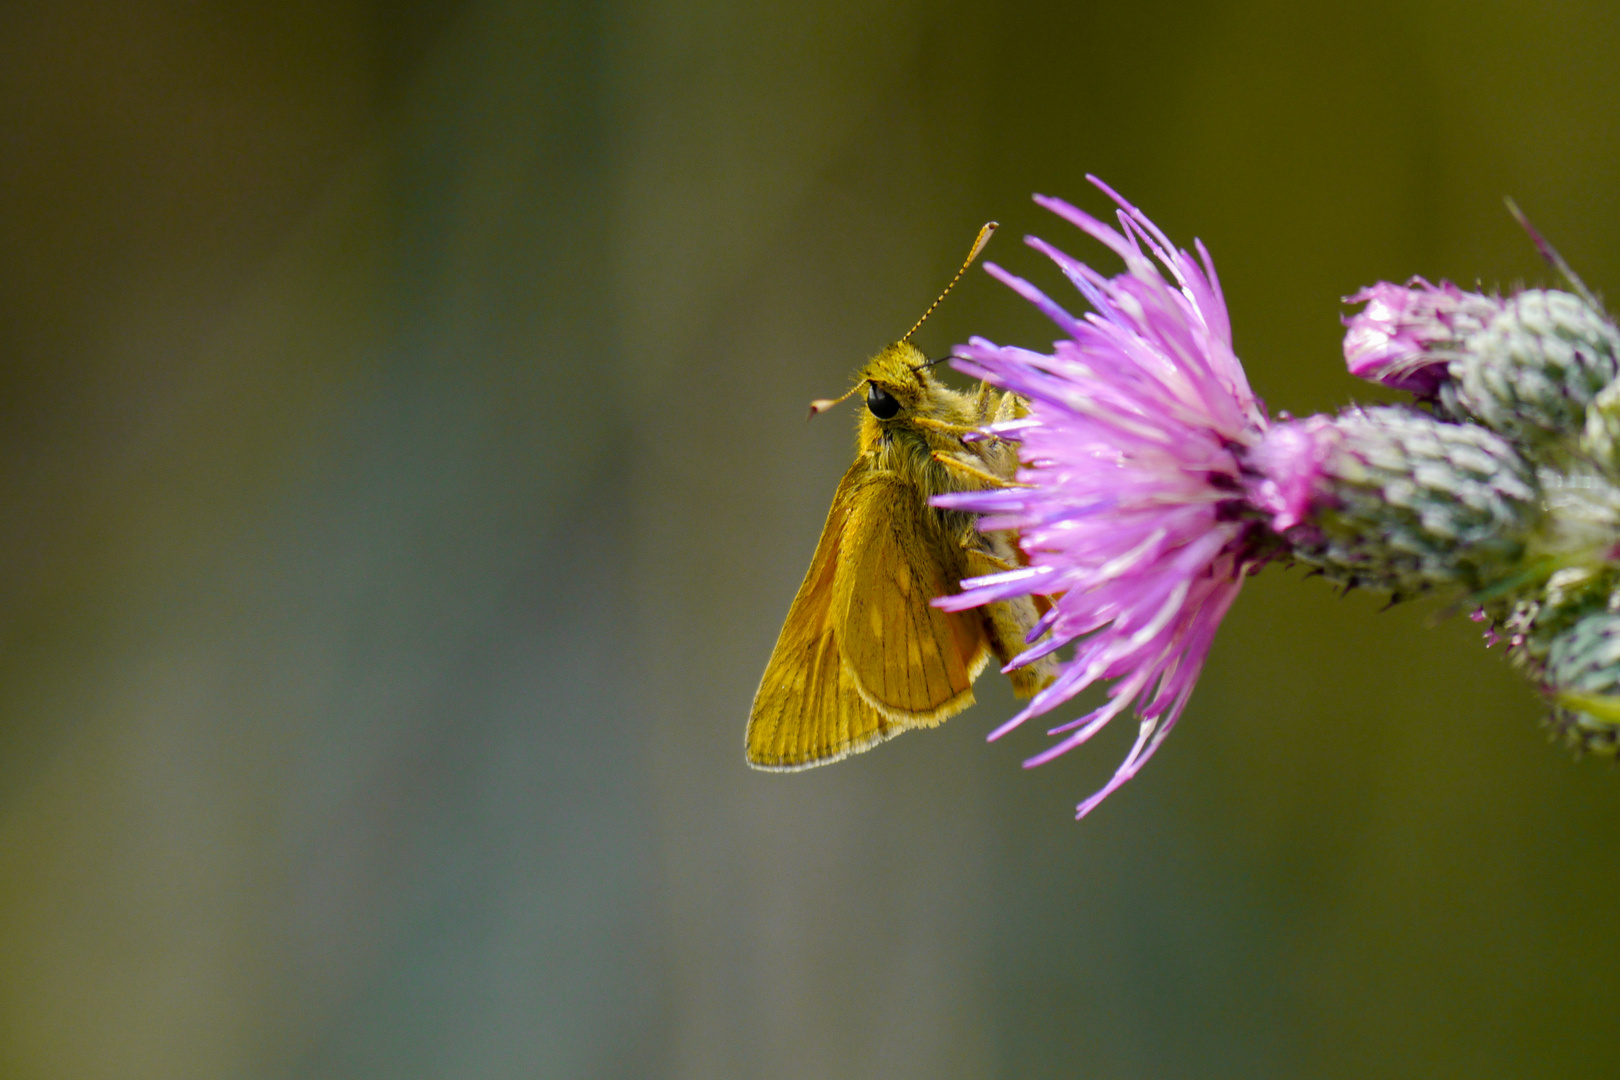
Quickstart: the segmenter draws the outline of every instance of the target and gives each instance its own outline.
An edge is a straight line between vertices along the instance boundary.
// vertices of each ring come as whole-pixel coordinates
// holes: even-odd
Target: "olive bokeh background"
[[[1590,3],[1005,3],[231,2],[14,0],[0,11],[0,1069],[11,1077],[1433,1077],[1612,1076],[1620,1064],[1612,1022],[1620,775],[1546,744],[1537,698],[1463,619],[1267,569],[1237,602],[1179,730],[1145,772],[1080,825],[1070,815],[1129,744],[1128,724],[1050,766],[1020,770],[1040,731],[982,742],[1013,705],[999,677],[961,717],[834,767],[788,777],[750,773],[739,753],[747,705],[851,448],[848,408],[806,425],[803,411],[921,313],[985,218],[1004,223],[988,257],[1061,289],[1018,236],[1036,231],[1104,267],[1104,251],[1029,204],[1034,190],[1105,208],[1083,176],[1102,175],[1183,244],[1201,236],[1214,252],[1251,382],[1274,411],[1309,412],[1377,396],[1342,373],[1338,298],[1373,280],[1422,275],[1501,287],[1552,280],[1501,206],[1511,193],[1596,289],[1620,288],[1620,11]],[[1051,329],[1003,288],[974,272],[918,336],[932,355],[973,333],[1044,348]]]

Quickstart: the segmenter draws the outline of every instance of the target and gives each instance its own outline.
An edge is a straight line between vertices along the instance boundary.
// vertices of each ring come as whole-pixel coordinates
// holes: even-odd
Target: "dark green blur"
[[[947,724],[807,775],[752,774],[741,762],[746,708],[852,447],[850,404],[807,425],[804,410],[917,318],[987,217],[1004,225],[986,257],[1061,291],[1061,279],[1017,239],[1035,231],[1106,267],[1103,251],[1028,202],[1036,190],[1105,209],[1083,176],[1100,174],[1185,245],[1202,236],[1216,258],[1250,380],[1274,412],[1308,413],[1378,396],[1342,372],[1338,298],[1380,278],[1555,284],[1501,204],[1510,193],[1595,290],[1620,289],[1620,13],[1603,3],[664,3],[16,1],[0,9],[0,1076],[30,1078],[479,1078],[1604,1077],[1620,1071],[1607,1005],[1620,996],[1611,914],[1620,890],[1620,773],[1547,745],[1535,692],[1480,643],[1479,627],[1430,603],[1392,609],[1274,567],[1253,581],[1226,622],[1182,725],[1143,774],[1080,825],[1070,815],[1129,745],[1129,724],[1033,773],[1018,763],[1046,740],[1035,727],[988,747],[981,737],[1014,707],[1000,677],[985,678],[980,705]],[[931,356],[974,333],[1045,348],[1049,324],[976,271],[916,337]]]

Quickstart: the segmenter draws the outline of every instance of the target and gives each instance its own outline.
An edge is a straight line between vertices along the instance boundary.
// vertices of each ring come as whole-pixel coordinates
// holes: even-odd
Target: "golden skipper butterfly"
[[[972,515],[929,505],[938,493],[1011,486],[1018,463],[1015,449],[1002,439],[975,436],[984,425],[1026,415],[1024,400],[982,384],[969,393],[945,387],[911,338],[981,252],[997,225],[985,224],[957,275],[905,336],[876,353],[858,372],[854,386],[840,398],[811,403],[812,417],[865,388],[865,410],[859,417],[857,457],[839,484],[810,566],[794,599],[754,699],[745,737],[747,762],[760,770],[791,771],[831,762],[867,749],[910,728],[935,726],[974,702],[972,684],[992,656],[1005,665],[1020,653],[1044,606],[1037,598],[1021,597],[953,614],[929,605],[932,598],[959,591],[959,580],[1014,568],[1025,563],[1012,535],[978,530]],[[1016,693],[1027,698],[1052,680],[1050,657],[1009,673]]]

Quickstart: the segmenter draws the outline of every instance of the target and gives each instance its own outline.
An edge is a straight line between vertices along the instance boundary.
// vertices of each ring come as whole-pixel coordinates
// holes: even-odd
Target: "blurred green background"
[[[1082,176],[1099,173],[1184,244],[1200,235],[1214,251],[1251,381],[1273,409],[1304,413],[1374,396],[1342,372],[1338,298],[1371,281],[1420,274],[1491,286],[1550,280],[1500,202],[1511,193],[1596,289],[1620,284],[1620,15],[1607,3],[936,3],[238,2],[10,0],[0,18],[0,1075],[43,1078],[320,1077],[1598,1077],[1620,1070],[1611,1016],[1620,775],[1546,744],[1537,698],[1465,621],[1268,569],[1236,604],[1181,727],[1149,769],[1080,825],[1070,815],[1124,753],[1130,726],[1033,773],[1018,768],[1041,732],[982,742],[1013,705],[998,676],[964,716],[832,768],[788,777],[750,773],[739,752],[748,703],[852,447],[847,409],[806,425],[803,411],[921,313],[985,218],[1004,223],[989,257],[1056,288],[1057,276],[1016,238],[1037,231],[1110,269],[1102,251],[1028,203],[1034,190],[1105,208]],[[918,335],[931,356],[974,333],[1045,348],[1052,330],[977,271]]]

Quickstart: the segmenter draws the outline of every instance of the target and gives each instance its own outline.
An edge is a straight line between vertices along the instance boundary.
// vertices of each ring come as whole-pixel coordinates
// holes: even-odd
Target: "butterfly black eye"
[[[875,384],[869,384],[867,396],[867,406],[872,415],[881,420],[891,419],[897,415],[901,407],[899,402],[891,395]]]

